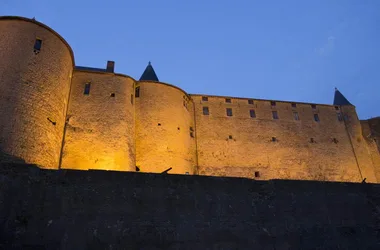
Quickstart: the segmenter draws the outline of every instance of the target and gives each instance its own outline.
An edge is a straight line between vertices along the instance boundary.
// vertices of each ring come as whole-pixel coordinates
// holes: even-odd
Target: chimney
[[[114,73],[114,69],[115,63],[114,61],[107,61],[107,66],[106,70],[107,72],[111,72]]]

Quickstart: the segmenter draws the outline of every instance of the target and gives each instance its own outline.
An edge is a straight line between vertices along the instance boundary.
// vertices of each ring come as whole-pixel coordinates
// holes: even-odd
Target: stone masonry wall
[[[379,249],[380,241],[380,186],[372,184],[299,181],[260,181],[236,178],[220,178],[201,176],[167,175],[104,171],[85,171],[63,170],[55,171],[41,170],[28,166],[8,166],[1,165],[0,170],[0,249],[190,249],[372,249]]]
[[[208,96],[208,101],[202,101],[202,96],[192,95],[196,112],[199,173],[205,175],[238,176],[260,179],[271,179],[276,178],[293,179],[343,181],[350,181],[357,182],[362,180],[343,121],[339,121],[337,117],[340,108],[329,105],[316,105],[315,110],[310,104],[298,103],[293,108],[291,103],[277,101],[274,107],[269,100],[253,100],[253,104],[248,104],[248,99],[238,98],[230,98],[232,103],[226,103],[225,97]],[[232,108],[233,117],[226,116],[226,108]],[[202,111],[203,107],[209,107],[209,115],[203,115]],[[279,119],[275,120],[272,116],[272,111],[277,111]],[[250,118],[250,110],[255,110],[256,118]],[[318,114],[320,122],[314,121],[314,114]],[[299,120],[295,120],[293,112],[298,112]],[[367,179],[375,180],[369,175]],[[274,136],[276,141],[271,141]]]
[[[62,168],[86,170],[90,168],[97,169],[127,171],[135,171],[135,119],[134,80],[128,77],[111,73],[100,73],[80,71],[74,72],[67,119],[66,133],[62,161]],[[89,94],[85,96],[84,92],[86,83],[90,83],[90,87]]]
[[[1,154],[17,157],[29,163],[34,163],[43,168],[58,169],[70,86],[73,66],[73,58],[71,49],[61,37],[49,28],[42,24],[29,19],[12,17],[0,17],[0,24],[0,150]],[[33,51],[36,39],[42,40],[42,47],[38,54]]]
[[[193,118],[193,106],[186,93],[176,87],[166,84],[155,82],[139,82],[140,95],[136,100],[136,165],[144,172],[162,172],[171,167],[173,168],[169,173],[187,174],[192,174],[196,172],[195,129]]]

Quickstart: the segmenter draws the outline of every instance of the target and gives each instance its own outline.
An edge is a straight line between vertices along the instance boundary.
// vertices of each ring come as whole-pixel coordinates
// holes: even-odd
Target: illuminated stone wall
[[[83,170],[92,169],[97,169],[127,171],[135,171],[135,140],[134,87],[134,80],[128,77],[111,73],[101,73],[81,71],[75,71],[73,75],[73,79],[68,112],[67,119],[66,133],[62,161],[62,168],[79,169]],[[88,95],[84,95],[85,83],[90,83],[90,90]]]
[[[270,101],[262,100],[254,100],[253,104],[249,104],[247,99],[232,98],[231,103],[226,103],[225,97],[208,97],[208,101],[202,101],[202,96],[193,95],[196,113],[199,170],[199,174],[208,175],[239,176],[261,179],[284,178],[289,179],[306,179],[338,181],[358,181],[362,180],[349,137],[346,130],[344,121],[338,121],[337,114],[338,110],[332,105],[317,105],[314,110],[310,104],[297,103],[293,108],[290,102],[276,102],[276,106],[272,106]],[[364,152],[365,147],[357,146],[356,148],[363,177],[372,182],[376,181],[373,171],[369,171],[373,166],[364,160],[370,156]],[[233,117],[226,116],[226,108],[232,108]],[[361,134],[360,123],[354,134],[359,138]],[[203,107],[209,107],[209,115],[203,115]],[[277,111],[279,119],[275,120],[272,116],[272,111]],[[250,118],[250,109],[255,110],[256,118]],[[299,120],[295,120],[292,112],[298,112]],[[320,122],[314,121],[314,114],[318,114]],[[312,137],[315,142],[310,142]],[[271,140],[274,136],[276,141]]]
[[[176,87],[161,83],[155,82],[139,82],[140,96],[136,98],[136,164],[142,172],[162,172],[170,167],[174,168],[168,173],[189,174],[194,174],[196,163],[195,138],[190,136],[191,128],[195,130],[193,118],[193,107],[185,92]]]
[[[66,112],[73,66],[73,57],[71,49],[63,39],[47,26],[29,19],[14,17],[0,17],[0,151],[5,155],[11,155],[29,163],[34,163],[44,168],[58,169],[59,163]],[[39,53],[33,52],[36,39],[42,40],[42,46]]]

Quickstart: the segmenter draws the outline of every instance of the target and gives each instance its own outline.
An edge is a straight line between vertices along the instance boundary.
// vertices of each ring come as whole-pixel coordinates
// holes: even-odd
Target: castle
[[[150,62],[139,80],[114,72],[114,62],[109,61],[105,69],[75,66],[73,52],[68,43],[56,32],[47,26],[33,19],[5,16],[0,18],[0,137],[1,161],[22,161],[35,164],[42,168],[87,170],[92,169],[202,175],[247,177],[261,180],[276,179],[293,179],[362,182],[380,182],[380,118],[359,121],[354,106],[336,89],[333,105],[318,104],[191,94],[173,85],[160,82]]]

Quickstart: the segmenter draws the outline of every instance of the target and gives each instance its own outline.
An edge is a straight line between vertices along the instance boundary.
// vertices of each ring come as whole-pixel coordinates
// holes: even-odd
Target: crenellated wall
[[[18,17],[0,17],[0,122],[0,150],[2,155],[10,155],[22,161],[37,164],[43,168],[58,169],[68,99],[74,60],[72,50],[62,37],[48,27],[34,20]],[[39,51],[34,50],[36,39],[42,40],[42,45]],[[4,158],[0,157],[3,160],[13,160]]]
[[[232,103],[226,103],[226,97],[209,96],[207,101],[202,101],[202,96],[192,95],[195,104],[197,127],[199,173],[205,175],[240,176],[259,179],[283,178],[288,179],[311,179],[335,181],[361,181],[362,179],[352,146],[343,119],[339,121],[337,115],[341,108],[330,105],[317,105],[313,108],[311,104],[299,103],[281,102],[277,101],[273,106],[269,100],[255,100],[250,104],[247,99],[237,98],[230,98]],[[372,165],[366,165],[366,162],[360,162],[363,176],[367,181],[376,182],[373,171],[371,172]],[[354,148],[361,151],[356,154],[360,156],[369,158],[362,151],[364,147]],[[209,107],[209,115],[203,115],[203,107]],[[232,108],[232,117],[227,116],[226,108]],[[256,118],[250,117],[250,110],[255,110]],[[272,112],[277,111],[278,119],[273,119]],[[294,112],[298,112],[299,120],[294,119]],[[318,114],[319,122],[314,121],[314,114]]]
[[[135,171],[135,118],[134,85],[135,81],[131,78],[126,76],[110,73],[83,71],[76,70],[73,75],[73,79],[67,118],[67,122],[62,160],[62,168],[87,170],[88,169],[96,169],[126,171]],[[90,86],[88,95],[84,94],[85,85],[90,82]]]
[[[136,97],[136,164],[140,171],[147,172],[162,172],[172,167],[169,173],[186,174],[193,174],[196,170],[196,161],[195,138],[190,135],[191,132],[195,137],[195,129],[193,117],[193,105],[187,94],[182,90],[174,86],[158,82],[138,82],[139,97]]]

